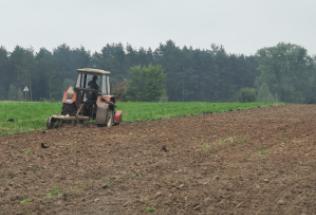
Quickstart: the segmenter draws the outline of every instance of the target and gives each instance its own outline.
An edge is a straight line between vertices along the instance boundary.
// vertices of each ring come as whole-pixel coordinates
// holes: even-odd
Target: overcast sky
[[[27,48],[32,47],[36,50],[41,47],[51,49],[63,43],[76,47],[83,46],[92,51],[99,51],[106,43],[121,42],[125,44],[130,44],[135,47],[156,48],[162,42],[171,39],[179,46],[187,45],[196,48],[209,48],[212,43],[223,45],[228,52],[233,53],[254,54],[259,48],[276,45],[280,41],[295,43],[303,46],[308,49],[310,54],[316,54],[316,0],[311,0],[0,0],[0,44],[10,50],[17,44]]]

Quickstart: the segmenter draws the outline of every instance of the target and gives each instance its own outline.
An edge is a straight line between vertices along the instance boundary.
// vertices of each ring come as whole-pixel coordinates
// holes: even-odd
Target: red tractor
[[[55,128],[59,127],[64,123],[70,123],[74,124],[78,123],[82,123],[89,120],[95,120],[96,125],[109,127],[113,125],[118,125],[122,119],[122,112],[116,110],[115,102],[115,97],[110,92],[110,83],[109,78],[110,72],[98,69],[88,68],[77,69],[78,75],[75,87],[70,86],[64,93],[62,103],[63,101],[61,115],[54,115],[48,118],[47,128]]]

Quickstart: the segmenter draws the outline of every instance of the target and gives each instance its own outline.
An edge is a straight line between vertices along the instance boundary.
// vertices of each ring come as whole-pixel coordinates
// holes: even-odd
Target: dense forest
[[[52,51],[42,48],[38,52],[18,46],[10,53],[4,47],[0,47],[0,99],[11,100],[23,99],[22,89],[26,86],[30,89],[32,100],[59,100],[64,89],[69,85],[73,84],[76,74],[75,69],[85,67],[93,67],[108,70],[112,72],[111,80],[113,89],[126,89],[131,77],[131,68],[155,65],[161,67],[165,74],[165,85],[163,99],[173,101],[232,101],[240,99],[242,93],[253,94],[251,98],[264,101],[278,101],[302,103],[316,103],[316,59],[308,55],[305,48],[294,44],[280,43],[275,46],[261,49],[254,55],[250,56],[230,54],[221,46],[212,45],[210,49],[194,49],[190,47],[179,47],[172,41],[167,41],[154,50],[141,48],[136,49],[129,45],[125,46],[121,44],[108,44],[99,52],[91,53],[83,47],[79,48],[71,48],[65,44],[59,46]],[[120,90],[122,100],[127,98]]]

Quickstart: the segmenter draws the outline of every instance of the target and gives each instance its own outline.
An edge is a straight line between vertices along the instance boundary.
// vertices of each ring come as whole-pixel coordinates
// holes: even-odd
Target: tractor
[[[63,95],[61,115],[53,115],[47,119],[47,129],[59,127],[65,123],[68,124],[72,124],[83,123],[90,120],[93,120],[97,126],[105,126],[110,127],[114,125],[118,125],[122,119],[122,111],[116,111],[115,98],[110,91],[110,79],[109,81],[110,72],[99,69],[89,68],[84,68],[80,69],[77,69],[77,79],[74,87],[69,86]]]

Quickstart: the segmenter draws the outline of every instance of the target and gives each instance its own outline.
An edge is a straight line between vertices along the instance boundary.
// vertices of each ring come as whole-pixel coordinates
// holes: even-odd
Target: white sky
[[[42,47],[52,49],[63,43],[76,47],[82,46],[92,51],[99,51],[106,43],[121,42],[125,45],[129,43],[134,47],[156,48],[162,42],[171,39],[179,46],[187,45],[196,48],[209,48],[212,43],[223,45],[228,52],[235,53],[253,54],[260,48],[275,45],[281,41],[295,43],[308,49],[310,54],[316,54],[316,0],[310,0],[0,0],[0,44],[11,51],[17,44],[27,48],[32,47],[36,50]]]

